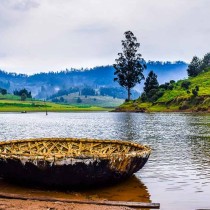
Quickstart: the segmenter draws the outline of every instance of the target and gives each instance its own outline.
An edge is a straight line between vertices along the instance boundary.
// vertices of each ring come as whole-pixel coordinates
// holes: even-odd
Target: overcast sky
[[[31,74],[36,72],[45,71],[55,71],[68,68],[92,67],[98,65],[102,65],[113,64],[117,57],[117,53],[121,51],[121,40],[124,39],[124,32],[130,30],[134,33],[141,45],[140,52],[145,60],[155,60],[170,61],[181,60],[189,62],[194,55],[201,57],[206,53],[210,51],[210,0],[0,0],[0,69],[12,72],[18,72]]]

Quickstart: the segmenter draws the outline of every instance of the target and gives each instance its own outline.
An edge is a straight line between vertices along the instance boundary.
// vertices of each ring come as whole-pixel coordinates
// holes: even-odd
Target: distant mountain
[[[89,69],[68,69],[57,72],[39,73],[30,76],[25,74],[8,73],[4,71],[0,70],[0,87],[7,89],[10,92],[24,88],[25,88],[32,92],[32,96],[39,98],[45,98],[61,90],[69,89],[71,87],[76,87],[80,88],[86,86],[94,88],[94,89],[102,87],[119,87],[118,83],[113,81],[114,75],[114,70],[113,66],[99,66]],[[146,77],[150,70],[153,70],[158,76],[159,83],[163,83],[169,80],[177,80],[182,79],[187,76],[186,67],[187,69],[187,63],[180,61],[172,62],[149,61],[147,64],[147,69],[144,73]],[[144,81],[142,81],[142,84],[135,87],[135,91],[141,92]]]

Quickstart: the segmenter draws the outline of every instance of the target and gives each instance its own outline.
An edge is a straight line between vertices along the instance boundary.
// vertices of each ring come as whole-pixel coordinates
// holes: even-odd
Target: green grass
[[[141,100],[132,101],[125,103],[120,106],[119,105],[119,110],[126,111],[138,111],[159,112],[163,112],[186,111],[210,111],[210,69],[206,72],[204,72],[195,77],[184,80],[181,80],[175,83],[174,86],[173,90],[166,90],[163,95],[163,96],[159,98],[156,102],[152,103],[147,102],[142,104]],[[187,90],[183,89],[181,85],[183,81],[188,81],[192,82],[189,88],[190,93],[187,93]],[[196,97],[193,96],[192,91],[197,85],[199,87],[198,96]]]
[[[104,111],[110,110],[112,109],[100,107],[96,106],[86,105],[75,105],[77,104],[72,105],[60,104],[50,102],[46,102],[46,104],[42,101],[37,100],[33,100],[29,99],[25,101],[20,101],[20,99],[19,97],[15,97],[12,95],[7,94],[9,95],[2,96],[0,93],[0,112],[24,112],[22,111],[30,112],[45,112],[47,108],[47,111],[54,111],[58,112],[71,111]]]
[[[4,95],[0,94],[0,100],[20,100],[20,97],[15,95],[9,94]]]
[[[73,104],[77,106],[86,105],[92,106],[105,107],[116,107],[120,105],[124,102],[124,99],[112,98],[114,97],[106,96],[89,96],[85,97],[84,95],[79,95],[79,93],[75,93],[67,95],[62,96],[67,102],[69,104]],[[77,103],[78,96],[82,101],[81,103]],[[60,99],[60,97],[58,97],[56,98]]]
[[[191,82],[191,84],[189,88],[190,91],[196,87],[197,86],[199,86],[199,90],[198,95],[201,96],[210,96],[210,70],[207,72],[202,73],[196,77],[187,79],[187,80]],[[176,98],[177,97],[182,97],[188,99],[186,98],[192,97],[192,93],[188,94],[187,91],[182,88],[181,87],[182,82],[186,80],[181,80],[177,82],[173,90],[167,90],[161,98],[159,98],[157,102],[167,102],[172,100]]]

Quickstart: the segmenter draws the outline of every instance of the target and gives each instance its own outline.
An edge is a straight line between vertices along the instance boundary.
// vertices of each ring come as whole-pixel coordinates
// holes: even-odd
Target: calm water
[[[39,137],[81,137],[105,139],[121,139],[135,141],[150,145],[153,150],[149,160],[143,169],[138,172],[135,177],[120,186],[76,194],[73,196],[89,196],[93,199],[95,197],[115,200],[120,198],[126,200],[147,201],[160,202],[162,210],[175,210],[210,209],[210,115],[206,115],[175,113],[153,113],[149,114],[135,113],[119,113],[97,112],[89,113],[51,113],[47,116],[43,113],[30,113],[25,114],[13,113],[0,113],[0,138],[2,141],[12,139],[19,139]],[[14,188],[4,183],[0,183],[0,190],[21,192],[21,188]],[[63,193],[53,192],[61,197]],[[43,190],[35,193],[44,194]],[[67,192],[65,196],[71,196]]]

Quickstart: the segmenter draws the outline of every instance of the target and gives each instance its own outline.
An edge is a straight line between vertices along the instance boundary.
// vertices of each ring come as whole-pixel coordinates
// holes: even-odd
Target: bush
[[[13,93],[14,95],[21,96],[23,99],[26,95],[26,98],[32,98],[31,92],[27,90],[24,88],[20,90],[21,91],[15,90]]]
[[[95,90],[89,87],[86,87],[81,90],[81,95],[90,96],[95,96]]]
[[[82,103],[82,101],[80,97],[77,98],[77,103]]]
[[[159,99],[162,95],[163,97],[164,91],[160,89],[161,90],[155,89],[151,89],[153,90],[150,90],[147,96],[148,97],[148,101],[153,102],[157,101],[158,99],[158,97]]]
[[[148,99],[145,92],[143,92],[141,96],[141,100],[142,102],[146,102]]]
[[[204,111],[208,111],[208,107],[206,106],[201,106],[197,107],[198,108],[194,111],[200,112],[199,111],[203,112]]]
[[[199,91],[199,86],[196,86],[195,89],[197,91]]]
[[[188,105],[184,103],[179,107],[179,110],[185,110],[190,108],[189,105]]]
[[[174,84],[176,82],[174,80],[170,80],[170,84]]]
[[[181,87],[187,90],[188,90],[190,85],[191,85],[191,82],[187,81],[183,81],[181,85]]]
[[[7,90],[2,88],[0,88],[0,94],[5,95],[7,94]]]
[[[166,82],[165,84],[162,84],[158,87],[166,90],[172,90],[174,86],[175,82],[174,80],[171,80],[170,83]],[[173,81],[174,81],[174,82],[173,83]]]
[[[174,86],[173,88],[173,85],[170,84],[168,87],[169,90],[173,90]]]
[[[198,91],[195,89],[197,88],[193,89],[192,88],[192,93],[194,97],[198,96]]]
[[[21,101],[25,101],[27,97],[28,96],[24,93],[22,93],[21,97]]]

